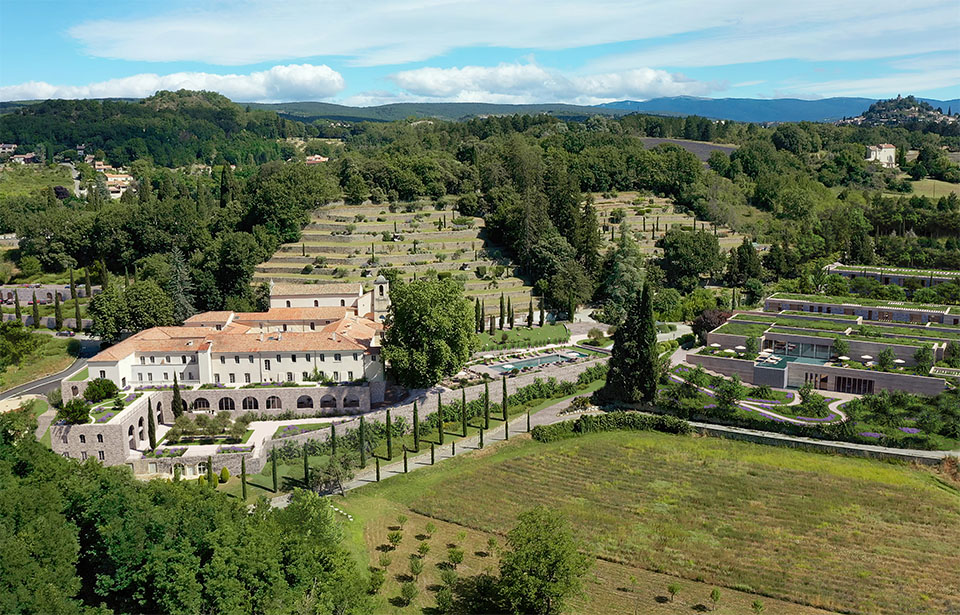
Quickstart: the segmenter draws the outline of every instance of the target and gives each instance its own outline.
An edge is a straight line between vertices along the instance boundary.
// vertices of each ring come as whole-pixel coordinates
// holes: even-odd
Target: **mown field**
[[[708,595],[717,586],[725,598],[717,612],[744,613],[753,600],[761,599],[770,613],[846,612],[887,614],[955,612],[960,606],[960,570],[956,565],[960,544],[960,491],[956,485],[925,470],[861,459],[844,458],[716,439],[682,437],[653,433],[599,434],[543,445],[524,438],[352,492],[341,504],[356,520],[348,525],[357,549],[376,567],[386,532],[399,512],[453,524],[471,546],[485,543],[487,535],[501,538],[514,524],[518,513],[540,502],[564,511],[588,551],[600,558],[586,585],[587,596],[575,605],[575,613],[689,612],[710,606]],[[384,612],[420,612],[393,604],[406,563],[402,549],[416,547],[402,542],[383,590]],[[430,606],[445,548],[431,567],[429,553],[416,605]],[[492,557],[474,556],[468,547],[463,567],[496,569]],[[674,603],[666,601],[666,585],[678,581],[683,588]]]

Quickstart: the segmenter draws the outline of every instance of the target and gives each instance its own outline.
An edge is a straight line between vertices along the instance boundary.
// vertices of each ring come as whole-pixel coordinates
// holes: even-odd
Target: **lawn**
[[[833,611],[887,614],[948,612],[960,599],[960,571],[955,564],[960,542],[960,491],[955,483],[924,470],[870,460],[833,456],[727,440],[646,433],[599,433],[543,445],[523,438],[349,493],[340,506],[357,519],[348,526],[348,536],[355,541],[361,536],[371,564],[376,566],[386,524],[393,524],[397,511],[408,511],[415,529],[405,531],[400,555],[394,555],[385,597],[397,596],[396,574],[405,571],[403,548],[410,548],[420,527],[419,514],[468,529],[467,543],[472,549],[476,532],[501,536],[514,525],[517,514],[540,502],[564,511],[587,550],[606,561],[594,569],[599,581],[587,583],[588,598],[576,612],[635,612],[634,600],[641,605],[639,612],[690,612],[716,585],[731,603],[727,612],[747,612],[732,605],[744,592],[744,605],[759,597],[771,613],[813,613],[811,606]],[[668,583],[678,580],[683,587],[674,611],[657,601]],[[495,565],[467,551],[466,564],[474,570]],[[435,576],[422,579],[420,604],[432,604],[425,586],[436,583]],[[638,592],[629,592],[629,575],[638,577]],[[437,564],[424,567],[433,575]]]
[[[65,187],[72,193],[73,183],[69,169],[59,165],[51,170],[44,165],[26,165],[10,164],[0,174],[0,198],[15,196],[31,196],[41,189],[54,187],[59,185]]]
[[[57,373],[67,368],[74,362],[75,358],[67,353],[67,340],[43,334],[37,334],[42,338],[41,343],[35,352],[24,359],[20,365],[11,366],[0,372],[0,391],[4,391],[46,376]]]
[[[908,194],[892,193],[885,193],[886,196],[905,196],[908,198],[913,195],[934,198],[938,198],[948,196],[951,191],[960,195],[960,185],[930,178],[926,178],[918,181],[909,181],[913,188],[913,192]]]
[[[569,339],[569,333],[563,324],[545,324],[544,327],[538,327],[528,328],[519,326],[515,329],[503,331],[497,331],[492,335],[488,333],[482,333],[478,335],[481,343],[481,351],[497,350],[521,347],[533,347],[556,343],[566,343]],[[502,341],[505,335],[506,342]]]

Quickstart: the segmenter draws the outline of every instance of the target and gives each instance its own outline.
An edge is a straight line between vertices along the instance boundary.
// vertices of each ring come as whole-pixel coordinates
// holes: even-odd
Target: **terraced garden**
[[[487,239],[481,218],[461,217],[454,211],[436,210],[430,202],[395,206],[392,213],[387,204],[354,206],[336,205],[319,210],[303,232],[300,243],[282,245],[269,261],[257,267],[255,278],[289,282],[317,283],[330,282],[371,282],[380,268],[397,269],[405,280],[433,271],[462,280],[468,297],[484,300],[486,315],[499,314],[499,301],[501,293],[510,298],[516,317],[524,323],[533,289],[521,278],[505,250]]]
[[[563,510],[589,551],[601,560],[586,586],[587,597],[574,612],[690,612],[716,585],[728,599],[749,598],[736,610],[718,612],[746,612],[750,600],[761,599],[772,613],[813,612],[810,607],[845,613],[916,614],[951,612],[960,602],[960,570],[954,565],[960,542],[960,493],[955,482],[925,470],[864,459],[831,456],[719,439],[644,433],[599,433],[543,445],[523,438],[349,493],[342,506],[362,523],[347,530],[373,566],[377,564],[377,548],[398,511],[412,511],[417,533],[424,517],[469,529],[469,535],[502,535],[514,525],[517,514],[538,502]],[[667,611],[667,603],[656,600],[671,582],[680,582],[685,608]],[[417,607],[391,612],[415,612],[432,602],[432,576],[423,579]],[[496,564],[492,558],[471,559],[470,572]],[[396,596],[395,567],[383,597]],[[629,575],[638,576],[636,594],[630,588]],[[483,539],[468,538],[471,547]]]

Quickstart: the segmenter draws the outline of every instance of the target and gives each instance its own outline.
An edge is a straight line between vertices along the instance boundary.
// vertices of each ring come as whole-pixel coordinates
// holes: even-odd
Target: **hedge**
[[[635,412],[616,411],[598,415],[585,415],[573,420],[547,425],[534,427],[531,431],[532,438],[540,442],[549,442],[575,436],[589,433],[626,430],[631,431],[640,431],[649,430],[677,434],[692,434],[692,428],[688,422],[672,416],[643,414]]]

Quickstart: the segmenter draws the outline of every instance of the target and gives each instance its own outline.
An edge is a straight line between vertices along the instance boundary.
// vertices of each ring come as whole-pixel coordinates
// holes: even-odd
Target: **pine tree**
[[[242,497],[245,503],[247,497],[247,482],[246,469],[245,456],[241,456],[241,479],[242,493]]]
[[[178,248],[173,248],[170,257],[171,268],[169,278],[166,285],[165,290],[170,297],[173,307],[174,322],[181,323],[195,313],[192,291],[193,287],[189,268],[182,253]]]
[[[656,349],[656,330],[652,307],[652,295],[648,281],[638,294],[623,324],[617,329],[606,383],[600,395],[610,400],[631,403],[652,403],[655,397],[659,375],[659,359]]]
[[[181,416],[183,412],[183,404],[178,383],[176,371],[174,372],[172,402],[172,412],[174,417],[176,418]]]
[[[14,301],[15,313],[16,319],[22,321],[21,305],[19,299],[19,293],[16,289],[14,292]]]
[[[392,433],[392,427],[391,414],[390,409],[386,409],[386,431],[387,453],[387,459],[391,461],[393,456]]]
[[[484,383],[484,428],[489,430],[490,422],[490,401],[489,386],[487,380]]]
[[[270,456],[271,460],[272,472],[272,476],[273,492],[276,493],[278,492],[278,483],[277,460],[277,455],[275,450],[271,448]]]
[[[503,331],[505,324],[505,317],[506,313],[505,300],[503,293],[502,292],[500,297],[499,316],[499,330]]]
[[[533,302],[531,297],[529,304],[527,319],[527,327],[532,329],[534,316],[533,313]]]
[[[56,331],[60,331],[63,327],[63,317],[61,305],[60,300],[60,296],[59,292],[55,292],[54,297],[55,326]]]
[[[152,450],[156,449],[157,444],[156,439],[156,429],[155,420],[152,408],[152,400],[148,398],[148,440],[151,451]]]
[[[413,409],[413,428],[414,450],[415,452],[419,453],[419,445],[420,433],[419,418],[417,402],[414,400]]]
[[[33,294],[32,309],[33,328],[39,328],[40,322],[39,305],[37,301],[36,293],[34,290]]]
[[[468,423],[467,412],[467,404],[465,392],[465,388],[462,388],[462,404],[461,413],[462,431],[463,437],[467,436]]]
[[[483,324],[483,320],[479,298],[475,298],[475,326],[478,333],[482,333]]]
[[[89,300],[92,296],[92,286],[90,273],[89,266],[84,268],[85,282],[84,280],[85,290],[85,297]]]

